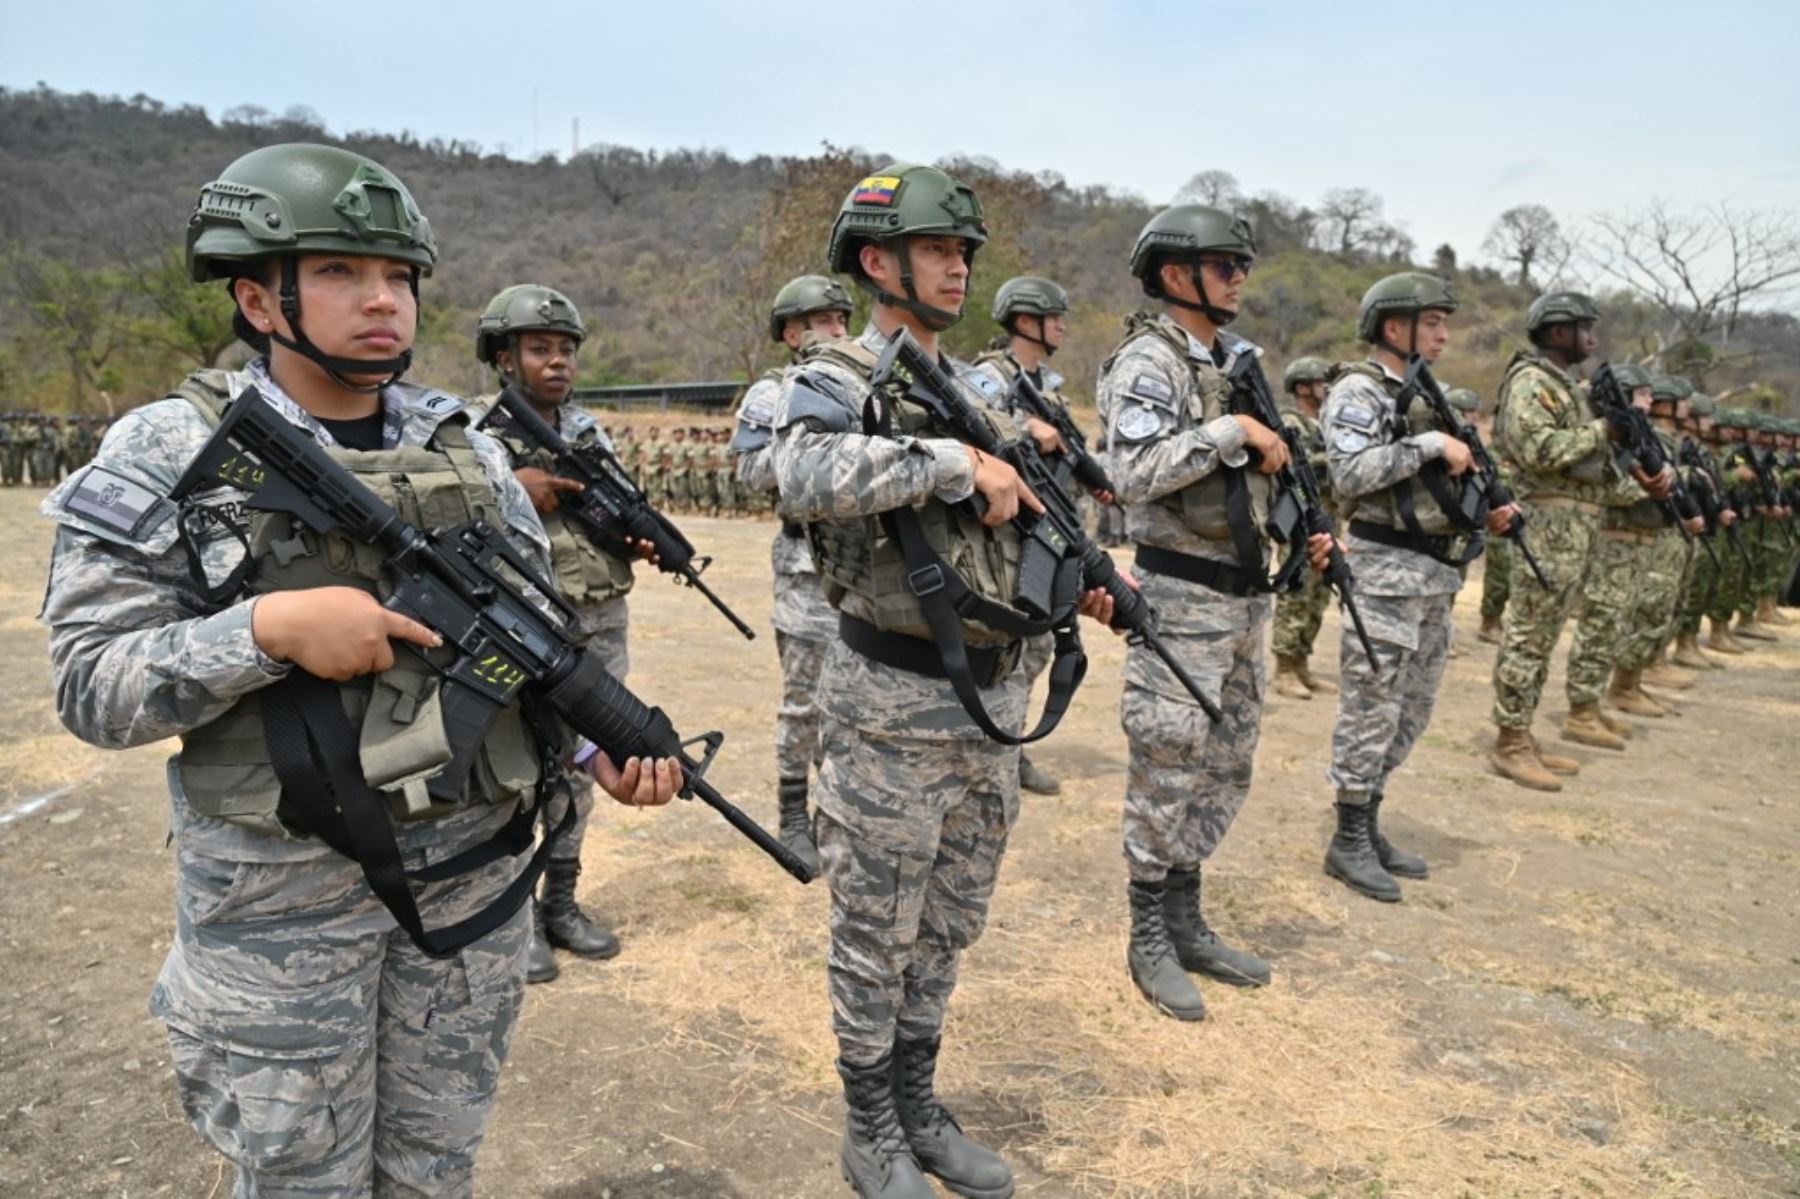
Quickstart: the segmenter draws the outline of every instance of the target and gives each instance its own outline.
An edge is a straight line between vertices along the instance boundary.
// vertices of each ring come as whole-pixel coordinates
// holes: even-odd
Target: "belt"
[[[1592,502],[1579,500],[1572,497],[1556,496],[1532,496],[1523,501],[1531,508],[1566,508],[1575,510],[1591,515],[1600,515],[1603,511],[1603,506]]]
[[[805,525],[799,522],[784,520],[781,523],[781,533],[785,536],[798,539],[805,538]]]
[[[881,630],[861,619],[840,612],[839,617],[839,635],[848,647],[878,663],[923,677],[938,679],[948,679],[941,655],[932,641]],[[1016,670],[1020,659],[1023,642],[1015,640],[1001,647],[966,647],[966,652],[976,685],[984,689],[997,685]]]
[[[1654,541],[1663,530],[1623,528],[1601,529],[1602,537],[1610,540],[1643,543]]]
[[[1370,521],[1352,520],[1349,526],[1349,533],[1358,538],[1385,546],[1413,551],[1441,561],[1450,556],[1457,538],[1450,535],[1419,534]]]
[[[1250,571],[1224,563],[1160,547],[1138,544],[1136,548],[1135,566],[1140,569],[1180,579],[1224,594],[1241,597],[1259,594],[1267,590],[1266,583],[1256,578]]]

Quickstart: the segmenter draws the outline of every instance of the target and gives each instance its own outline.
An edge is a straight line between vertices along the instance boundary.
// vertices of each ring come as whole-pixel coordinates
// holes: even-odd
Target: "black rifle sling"
[[[1061,624],[1031,621],[1008,606],[978,594],[930,545],[917,513],[908,506],[880,513],[881,524],[899,547],[908,572],[908,586],[924,614],[947,677],[964,710],[986,736],[1004,745],[1025,745],[1041,739],[1057,728],[1086,672],[1087,661],[1073,623],[1073,613]],[[975,680],[962,627],[966,618],[1019,637],[1055,633],[1046,707],[1032,731],[1018,736],[1001,729],[987,712]],[[872,393],[861,414],[865,433],[891,438],[891,415]]]
[[[1240,570],[1253,580],[1255,592],[1267,592],[1275,589],[1268,576],[1268,560],[1264,555],[1262,542],[1256,530],[1246,475],[1247,467],[1223,466],[1227,525]],[[1307,531],[1302,527],[1296,531],[1295,539],[1303,554]]]
[[[557,783],[551,758],[545,757],[536,805],[520,808],[495,836],[436,864],[411,872],[405,869],[384,797],[368,785],[361,768],[357,733],[343,710],[337,685],[297,669],[263,692],[265,741],[282,790],[282,805],[292,808],[308,832],[360,866],[372,891],[416,945],[433,957],[448,957],[507,923],[524,905],[534,891],[555,842],[574,822],[575,806],[571,799],[554,828],[550,828],[519,875],[487,906],[462,920],[438,929],[425,929],[409,880],[432,882],[467,874],[505,856],[517,856],[531,844],[534,815],[548,816],[546,796]]]

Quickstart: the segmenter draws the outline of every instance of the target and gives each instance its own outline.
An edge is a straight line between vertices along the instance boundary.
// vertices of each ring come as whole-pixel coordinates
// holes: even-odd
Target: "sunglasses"
[[[1246,256],[1232,255],[1230,256],[1202,256],[1199,260],[1203,265],[1210,269],[1221,282],[1228,282],[1240,276],[1246,278],[1250,275],[1254,261]]]

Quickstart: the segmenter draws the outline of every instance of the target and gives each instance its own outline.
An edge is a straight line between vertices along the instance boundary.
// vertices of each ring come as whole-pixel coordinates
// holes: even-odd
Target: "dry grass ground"
[[[1257,993],[1207,987],[1211,1018],[1191,1027],[1155,1015],[1125,978],[1123,881],[1117,841],[1124,754],[1116,718],[1120,646],[1094,635],[1091,681],[1041,759],[1065,778],[1062,797],[1026,799],[986,935],[968,957],[952,1011],[942,1087],[972,1130],[1006,1147],[1028,1196],[1739,1196],[1800,1194],[1800,750],[1800,629],[1686,693],[1683,718],[1643,722],[1628,755],[1576,749],[1585,773],[1560,796],[1523,792],[1486,772],[1489,649],[1473,640],[1473,593],[1461,605],[1461,643],[1432,729],[1390,791],[1387,825],[1434,866],[1397,907],[1362,901],[1319,873],[1328,820],[1329,701],[1270,706],[1251,801],[1208,874],[1215,924],[1275,960],[1276,984]],[[698,804],[658,814],[607,812],[589,835],[582,895],[620,929],[626,951],[610,964],[566,962],[558,983],[533,988],[479,1175],[484,1193],[505,1196],[837,1197],[838,1100],[823,983],[823,890],[796,886]],[[161,1034],[143,1006],[173,924],[161,777],[167,746],[103,755],[62,734],[50,708],[37,606],[49,542],[31,492],[0,492],[0,653],[10,665],[0,697],[0,1194],[224,1195],[221,1168],[180,1122]],[[772,821],[771,715],[778,681],[771,637],[741,642],[700,598],[648,576],[634,597],[634,682],[687,728],[728,731],[715,781],[754,813]],[[697,545],[719,555],[715,585],[759,629],[767,614],[767,524],[684,521]],[[1558,674],[1538,729],[1550,737],[1562,709]],[[1335,662],[1335,616],[1320,643]]]

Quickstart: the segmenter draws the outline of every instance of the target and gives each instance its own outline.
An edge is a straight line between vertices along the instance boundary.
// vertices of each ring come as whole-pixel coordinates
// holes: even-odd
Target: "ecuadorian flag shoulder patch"
[[[900,182],[900,178],[893,176],[871,176],[865,178],[857,187],[853,196],[853,203],[864,204],[891,205]]]

